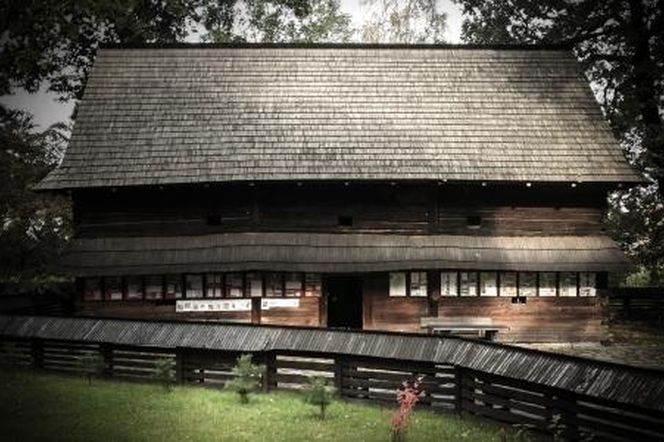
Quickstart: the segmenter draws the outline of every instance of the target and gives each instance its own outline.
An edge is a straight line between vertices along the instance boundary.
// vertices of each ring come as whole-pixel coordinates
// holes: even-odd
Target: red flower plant
[[[399,408],[392,419],[391,426],[392,442],[405,442],[406,432],[410,424],[410,420],[414,407],[424,393],[421,387],[423,377],[421,376],[413,380],[403,382],[401,387],[397,392],[396,397],[399,404]]]

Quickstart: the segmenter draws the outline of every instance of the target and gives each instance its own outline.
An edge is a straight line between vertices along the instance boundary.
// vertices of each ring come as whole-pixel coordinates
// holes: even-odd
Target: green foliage
[[[462,28],[463,41],[479,44],[498,43],[563,43],[572,45],[614,132],[619,138],[633,163],[645,172],[646,178],[654,184],[618,193],[610,198],[611,208],[609,220],[613,233],[636,261],[650,269],[660,269],[664,253],[664,236],[662,232],[664,181],[664,97],[662,93],[664,74],[664,10],[660,2],[637,0],[628,1],[610,0],[599,2],[594,0],[533,2],[529,0],[455,0],[463,9],[465,19]]]
[[[173,367],[173,363],[172,359],[164,357],[165,358],[160,358],[155,361],[155,371],[154,376],[155,380],[159,382],[163,387],[166,391],[170,391],[173,383],[175,379],[175,373]]]
[[[664,202],[654,186],[638,187],[614,194],[610,198],[611,203],[606,218],[607,226],[612,235],[633,259],[642,266],[642,270],[632,275],[629,282],[624,284],[630,286],[660,286],[664,284]]]
[[[362,29],[362,41],[369,43],[385,43],[408,44],[435,43],[443,43],[447,19],[447,14],[440,9],[436,0],[362,0],[363,5],[372,11],[371,17]]]
[[[264,366],[252,363],[252,355],[248,354],[244,354],[239,357],[236,364],[232,369],[233,379],[227,381],[225,387],[237,393],[240,397],[241,403],[245,404],[249,402],[249,394],[260,387],[262,376],[264,372]]]
[[[343,39],[350,20],[347,15],[339,13],[338,0],[96,0],[58,1],[26,0],[0,2],[0,24],[2,31],[2,41],[0,45],[0,95],[8,94],[15,88],[24,88],[33,93],[45,82],[49,90],[58,93],[62,99],[80,98],[98,47],[107,43],[121,43],[130,44],[183,42],[186,37],[202,28],[210,41],[284,41],[288,40],[311,41],[318,39]]]
[[[37,194],[31,188],[42,179],[58,162],[66,141],[66,128],[60,124],[41,132],[36,131],[31,117],[23,112],[6,110],[0,107],[0,200],[0,284],[13,286],[18,292],[37,292],[47,290],[59,281],[52,276],[52,266],[67,244],[71,235],[71,213],[67,199]]]
[[[343,441],[386,442],[390,410],[370,404],[342,401],[336,402],[324,420],[302,418],[311,413],[311,406],[302,401],[301,394],[279,391],[253,396],[251,406],[239,406],[235,393],[195,387],[182,386],[165,395],[160,385],[118,381],[101,383],[90,389],[84,379],[43,373],[19,374],[9,382],[1,372],[2,396],[0,403],[0,426],[3,440],[11,441],[64,440],[71,442],[112,441],[158,441],[163,442],[208,441],[334,442]],[[420,442],[462,441],[467,442],[497,442],[500,426],[467,415],[461,418],[448,413],[439,413],[423,409],[415,412],[417,423],[410,431],[410,440]]]
[[[236,41],[259,42],[346,42],[352,37],[351,18],[348,14],[344,14],[340,10],[339,0],[313,0],[294,2],[289,2],[281,0],[236,0],[231,12],[207,21],[208,32],[203,38],[208,41],[221,42]],[[232,15],[232,20],[227,19]],[[216,13],[222,12],[217,9]]]
[[[332,403],[333,390],[327,386],[327,378],[320,376],[314,376],[308,379],[308,383],[305,389],[305,394],[304,398],[306,403],[319,407],[320,411],[319,416],[321,420],[325,420],[325,413],[328,406]]]
[[[103,357],[99,353],[93,352],[89,352],[78,358],[79,367],[80,371],[84,376],[87,380],[89,385],[91,384],[94,377],[98,377],[102,375],[105,369],[105,365]]]

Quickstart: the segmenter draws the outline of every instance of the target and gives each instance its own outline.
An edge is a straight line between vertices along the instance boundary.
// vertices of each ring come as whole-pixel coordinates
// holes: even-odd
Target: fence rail
[[[427,362],[318,352],[253,351],[254,360],[266,366],[262,389],[301,389],[311,376],[324,376],[334,385],[340,397],[375,402],[395,402],[395,392],[405,380],[421,378],[425,394],[419,406],[471,414],[507,424],[527,425],[540,432],[562,434],[567,440],[577,440],[592,436],[593,440],[624,441],[660,441],[664,439],[664,412],[636,407],[508,377],[457,366]],[[103,376],[131,380],[147,381],[155,377],[157,361],[165,358],[171,360],[176,380],[181,383],[220,388],[233,376],[231,370],[241,352],[187,348],[159,348],[36,338],[29,339],[3,337],[1,357],[23,367],[33,366],[41,369],[71,373],[81,371],[81,362],[88,355],[98,356],[103,362]]]

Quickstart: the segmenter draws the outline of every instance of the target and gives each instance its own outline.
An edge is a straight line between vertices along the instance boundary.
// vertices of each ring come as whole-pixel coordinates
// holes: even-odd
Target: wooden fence
[[[615,288],[608,291],[608,310],[610,319],[615,320],[636,321],[657,324],[661,325],[664,324],[664,288]]]
[[[266,366],[262,389],[301,389],[312,376],[326,376],[342,398],[395,404],[395,393],[404,380],[422,378],[424,393],[420,406],[446,411],[471,414],[510,425],[526,425],[539,432],[560,434],[568,440],[591,439],[597,441],[664,441],[664,412],[636,407],[521,380],[456,366],[416,361],[379,358],[344,354],[266,351],[253,354],[255,361]],[[41,339],[3,338],[0,357],[16,365],[70,373],[80,372],[86,355],[97,355],[103,362],[103,376],[130,380],[147,381],[155,379],[157,360],[169,359],[178,383],[220,388],[233,376],[231,371],[240,352],[183,348],[165,349],[137,346]]]

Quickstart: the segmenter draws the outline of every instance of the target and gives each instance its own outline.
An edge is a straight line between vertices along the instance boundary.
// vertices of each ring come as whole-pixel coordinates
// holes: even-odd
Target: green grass
[[[253,395],[249,404],[241,405],[233,393],[218,390],[190,387],[175,387],[170,393],[157,385],[128,383],[113,381],[95,381],[90,387],[84,379],[39,373],[15,374],[0,373],[2,377],[2,392],[0,396],[0,440],[9,441],[171,441],[390,441],[389,424],[395,407],[384,407],[336,401],[329,407],[327,420],[317,419],[315,407],[305,404],[297,393],[281,392]],[[416,410],[407,441],[500,441],[500,427],[467,417]]]

